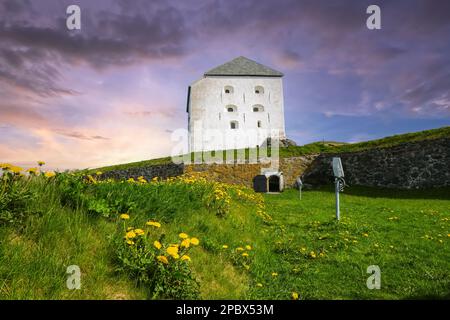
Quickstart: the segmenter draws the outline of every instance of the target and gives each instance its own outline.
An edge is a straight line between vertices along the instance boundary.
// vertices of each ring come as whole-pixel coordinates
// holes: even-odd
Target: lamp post
[[[340,202],[339,193],[343,191],[345,186],[344,173],[341,160],[339,157],[333,157],[332,162],[333,171],[335,179],[335,188],[336,210],[336,218],[339,222],[340,218]]]
[[[301,177],[297,177],[296,181],[299,189],[299,198],[301,201],[302,197],[302,188],[303,184],[300,178]]]

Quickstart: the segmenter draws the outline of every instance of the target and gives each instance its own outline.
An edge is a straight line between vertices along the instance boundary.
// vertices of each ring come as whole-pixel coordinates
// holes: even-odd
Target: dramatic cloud
[[[450,2],[418,0],[378,1],[382,14],[382,29],[374,31],[366,28],[366,8],[373,2],[366,0],[320,1],[314,0],[168,1],[125,0],[73,1],[41,0],[2,0],[0,4],[0,160],[26,164],[40,158],[54,167],[65,168],[93,166],[140,160],[169,154],[173,144],[169,136],[176,128],[186,128],[185,102],[187,86],[211,68],[237,56],[244,55],[284,72],[285,104],[288,135],[301,143],[324,139],[354,141],[450,124],[450,44],[447,39],[450,32]],[[66,30],[66,6],[77,3],[81,8],[82,30]]]

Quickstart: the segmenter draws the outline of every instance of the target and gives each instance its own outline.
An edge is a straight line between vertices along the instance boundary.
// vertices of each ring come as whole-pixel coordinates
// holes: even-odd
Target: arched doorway
[[[269,177],[269,182],[268,180],[269,188],[268,192],[280,192],[280,177],[276,175],[273,175]]]
[[[267,192],[267,179],[265,175],[258,175],[253,178],[253,183],[254,191],[257,192],[263,192],[263,193]]]

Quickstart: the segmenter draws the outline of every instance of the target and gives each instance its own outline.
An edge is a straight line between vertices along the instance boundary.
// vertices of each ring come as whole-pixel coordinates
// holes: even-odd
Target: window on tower
[[[262,127],[262,124],[260,120],[258,120],[257,123],[257,127],[260,128]]]
[[[231,121],[230,124],[230,129],[238,129],[238,122],[236,121]]]
[[[253,112],[262,112],[264,111],[264,107],[261,105],[254,105],[252,108]]]
[[[264,88],[261,86],[256,86],[254,92],[255,90],[255,94],[259,95],[264,94]]]
[[[226,111],[229,112],[237,112],[237,107],[234,105],[229,105],[227,106],[226,107]]]
[[[225,86],[224,89],[225,94],[232,94],[234,91],[232,86]]]

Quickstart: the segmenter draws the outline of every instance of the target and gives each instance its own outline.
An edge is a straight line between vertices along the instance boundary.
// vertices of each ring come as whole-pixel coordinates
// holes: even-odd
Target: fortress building
[[[251,148],[261,146],[269,138],[285,139],[285,126],[283,96],[282,73],[273,69],[241,56],[206,72],[201,79],[197,80],[189,86],[187,102],[189,141],[189,152]]]

